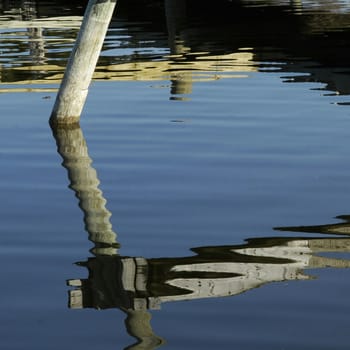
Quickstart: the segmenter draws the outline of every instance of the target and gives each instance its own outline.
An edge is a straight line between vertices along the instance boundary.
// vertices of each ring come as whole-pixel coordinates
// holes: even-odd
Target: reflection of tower
[[[26,20],[31,20],[35,18],[36,18],[36,0],[23,0],[21,1],[21,5],[23,16],[23,20],[28,21]]]
[[[35,28],[36,27],[31,27],[27,28],[29,40],[29,54],[33,59],[33,63],[38,64],[42,64],[45,60],[45,46],[43,36],[43,28],[39,27]],[[31,21],[37,18],[37,8],[36,0],[22,0],[23,18],[24,21]]]
[[[43,64],[45,61],[45,42],[43,36],[43,28],[37,27],[39,28],[28,28],[29,44],[29,51],[30,55],[33,59],[33,63],[39,65],[39,64]]]
[[[302,0],[290,0],[290,4],[294,7],[301,7],[302,5]]]
[[[33,27],[32,23],[37,17],[37,0],[19,0],[17,1],[5,1],[0,8],[4,11],[9,11],[10,15],[16,14],[15,18],[20,21],[24,21],[22,28],[27,28],[29,47],[29,54],[32,59],[34,64],[42,64],[45,59],[45,48],[43,34],[43,29],[40,27]]]
[[[172,54],[177,63],[182,60],[184,60],[184,55],[190,50],[184,44],[184,39],[181,33],[182,29],[183,29],[186,17],[186,0],[165,0],[165,7],[169,41],[169,46]],[[192,76],[191,72],[183,72],[180,74],[173,71],[171,80],[172,84],[171,91],[171,95],[177,95],[190,94],[192,91]],[[174,98],[178,100],[183,98]]]

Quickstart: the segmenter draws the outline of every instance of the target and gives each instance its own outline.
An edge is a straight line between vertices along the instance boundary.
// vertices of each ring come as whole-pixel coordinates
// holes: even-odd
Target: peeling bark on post
[[[50,120],[52,124],[73,124],[78,122],[84,106],[87,96],[89,87],[103,44],[117,1],[118,0],[90,0],[87,7],[78,37],[70,57],[53,109]]]

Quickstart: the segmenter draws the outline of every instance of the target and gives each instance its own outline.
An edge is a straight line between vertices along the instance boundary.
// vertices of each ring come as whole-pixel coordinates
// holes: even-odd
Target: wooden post
[[[102,47],[117,1],[118,0],[89,0],[79,34],[72,52],[54,105],[50,120],[54,124],[73,124],[78,122],[85,103],[89,87]]]

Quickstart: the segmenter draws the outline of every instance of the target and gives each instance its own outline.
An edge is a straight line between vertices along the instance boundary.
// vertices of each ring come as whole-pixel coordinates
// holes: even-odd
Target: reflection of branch
[[[84,214],[85,229],[89,234],[89,238],[95,245],[94,253],[99,254],[116,254],[115,247],[117,246],[116,235],[112,228],[110,221],[111,214],[105,207],[106,201],[101,190],[98,188],[99,182],[96,171],[91,165],[92,161],[88,154],[88,149],[81,129],[78,124],[68,126],[53,126],[53,134],[56,140],[58,152],[63,159],[62,165],[67,169],[70,182],[70,188],[75,192],[76,196],[79,200],[79,205]]]
[[[273,229],[280,231],[299,232],[318,233],[327,234],[346,235],[350,235],[350,216],[346,215],[342,215],[335,218],[345,221],[344,223],[328,224],[323,225],[305,226],[295,226],[277,227]]]
[[[161,338],[154,334],[150,324],[151,318],[151,314],[146,310],[130,310],[126,310],[127,316],[125,323],[129,334],[138,340],[137,343],[130,346],[124,350],[152,350],[164,344],[166,342]]]

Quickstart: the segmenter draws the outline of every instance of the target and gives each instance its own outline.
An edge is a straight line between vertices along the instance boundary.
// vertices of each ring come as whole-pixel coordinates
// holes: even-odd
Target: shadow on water
[[[349,46],[350,18],[350,4],[343,1],[253,1],[249,0],[221,1],[214,6],[196,1],[179,0],[151,1],[135,0],[129,1],[119,0],[116,14],[112,22],[94,78],[98,80],[167,80],[171,82],[170,94],[172,99],[179,99],[192,93],[194,84],[198,82],[240,77],[247,73],[255,71],[279,72],[284,82],[319,82],[325,85],[323,89],[339,94],[350,94],[349,75],[350,50]],[[0,1],[0,28],[6,28],[2,41],[7,45],[2,54],[1,85],[19,85],[58,84],[62,78],[63,72],[80,24],[85,2],[78,2],[74,5],[64,1],[60,10],[46,1],[12,2]],[[24,44],[23,33],[19,28],[27,28],[28,46]],[[282,73],[293,73],[293,77],[284,77]]]
[[[350,260],[345,258],[327,257],[324,253],[350,253],[350,238],[338,237],[280,237],[248,238],[244,244],[219,246],[212,246],[192,248],[193,255],[182,257],[147,258],[119,255],[117,237],[110,222],[111,213],[106,209],[106,200],[98,187],[99,183],[98,177],[88,153],[87,143],[78,124],[67,127],[53,127],[53,134],[57,144],[57,150],[63,160],[62,164],[67,171],[71,187],[79,201],[79,205],[84,214],[85,228],[94,247],[90,250],[94,256],[76,264],[88,269],[88,279],[73,278],[66,283],[72,288],[69,292],[69,308],[76,309],[87,308],[104,309],[117,308],[126,313],[126,330],[138,341],[127,349],[154,349],[166,341],[154,334],[150,323],[151,315],[148,310],[159,309],[164,302],[191,300],[237,295],[269,283],[298,280],[313,280],[313,276],[309,274],[309,270],[325,268],[350,268]],[[282,227],[277,230],[334,234],[349,234],[349,223],[309,227]]]

